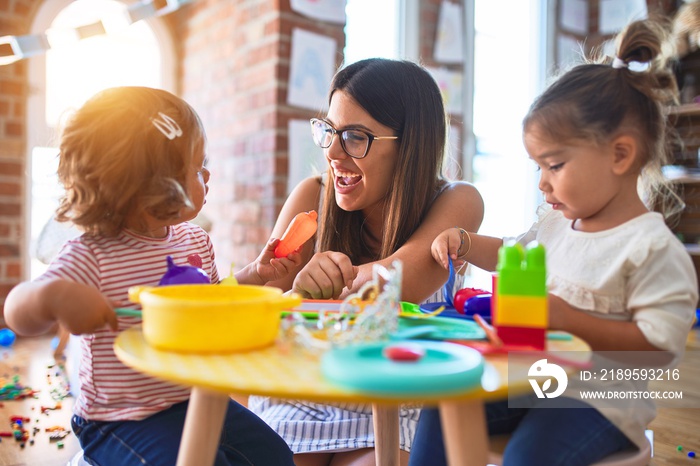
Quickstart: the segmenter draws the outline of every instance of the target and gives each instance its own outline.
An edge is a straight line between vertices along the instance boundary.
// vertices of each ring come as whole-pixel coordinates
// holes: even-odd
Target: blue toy
[[[0,346],[5,347],[9,347],[13,345],[16,339],[15,333],[11,330],[7,328],[3,328],[5,329],[0,329]]]

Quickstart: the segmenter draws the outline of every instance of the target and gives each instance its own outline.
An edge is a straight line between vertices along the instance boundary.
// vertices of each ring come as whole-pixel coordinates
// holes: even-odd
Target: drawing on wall
[[[344,24],[346,22],[345,5],[345,1],[331,0],[291,0],[291,10],[308,17],[325,21]]]
[[[295,28],[292,33],[292,46],[289,85],[287,103],[293,105],[313,110],[323,110],[327,108],[326,98],[335,67],[334,58],[336,54],[337,45],[334,40],[326,36]]]
[[[320,174],[325,172],[327,167],[327,163],[322,149],[315,145],[311,136],[311,128],[308,120],[290,120],[288,124],[289,158],[289,164],[287,188],[287,195],[300,182],[307,177],[316,174]]]
[[[441,4],[437,27],[437,35],[435,43],[434,58],[436,61],[444,63],[463,63],[464,59],[463,45],[464,41],[463,22],[463,7],[459,4],[451,3],[450,1],[444,0]]]
[[[564,0],[561,2],[560,17],[560,24],[563,29],[582,35],[588,34],[588,5],[587,0]]]
[[[646,0],[601,0],[599,8],[599,32],[602,34],[613,34],[618,32],[630,22],[634,20],[647,19],[648,13]]]
[[[463,110],[463,97],[462,82],[463,80],[462,73],[449,70],[445,68],[431,68],[426,68],[436,81],[441,92],[447,113],[454,115],[461,115]]]

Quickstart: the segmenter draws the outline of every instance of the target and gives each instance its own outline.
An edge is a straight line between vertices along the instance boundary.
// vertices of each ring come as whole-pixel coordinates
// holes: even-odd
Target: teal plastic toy
[[[484,369],[484,360],[479,352],[471,348],[450,343],[413,340],[409,342],[381,342],[333,349],[323,355],[321,367],[322,373],[327,380],[344,388],[364,393],[390,396],[445,394],[467,390],[479,385]],[[411,361],[391,359],[385,355],[392,352],[386,350],[403,344],[420,353],[420,357]]]

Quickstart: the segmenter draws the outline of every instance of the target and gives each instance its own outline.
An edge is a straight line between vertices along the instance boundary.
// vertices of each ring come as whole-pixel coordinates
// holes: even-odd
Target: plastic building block
[[[497,272],[494,276],[494,294],[492,298],[492,322],[499,336],[506,345],[519,345],[528,346],[538,349],[544,349],[546,341],[546,330],[548,323],[548,304],[547,297],[545,251],[543,245],[533,242],[524,249],[519,243],[510,243],[500,248]]]

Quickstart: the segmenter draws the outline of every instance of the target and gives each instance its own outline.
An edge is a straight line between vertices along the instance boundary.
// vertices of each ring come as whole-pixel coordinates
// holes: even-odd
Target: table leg
[[[372,405],[373,415],[373,422],[375,441],[375,454],[376,466],[394,466],[399,464],[399,407],[374,404]]]
[[[201,388],[193,387],[191,394],[178,455],[177,466],[206,465],[213,465],[220,439],[224,419],[227,408],[229,398],[227,394],[214,392]]]
[[[445,443],[448,464],[455,466],[483,466],[487,464],[488,452],[488,439],[483,401],[477,400],[471,401],[457,401],[443,402],[439,405],[442,429]]]

